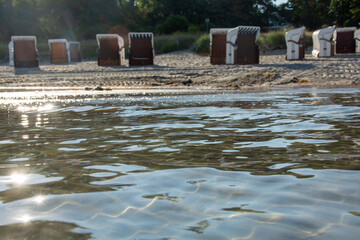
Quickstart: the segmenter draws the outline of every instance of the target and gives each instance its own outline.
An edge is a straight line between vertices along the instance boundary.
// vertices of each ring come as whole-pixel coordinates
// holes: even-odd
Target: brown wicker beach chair
[[[50,63],[53,64],[58,64],[69,63],[69,58],[68,43],[66,39],[49,39],[48,41],[50,52]]]
[[[80,42],[69,42],[70,61],[73,62],[81,62],[80,46]]]
[[[154,63],[154,50],[153,33],[147,32],[143,32],[135,33],[137,32],[132,32],[130,33],[129,34],[129,65],[131,66],[144,65],[153,65]]]
[[[354,33],[356,29],[356,27],[348,27],[346,28],[337,28],[334,33],[334,40],[336,44],[335,50],[336,54],[343,53],[355,53],[355,44]]]
[[[13,36],[12,39],[13,44],[14,62],[14,67],[37,67],[39,66],[37,50],[36,45],[36,37],[34,36]]]
[[[115,34],[97,34],[96,36],[98,44],[98,55],[97,53],[98,61],[98,65],[101,66],[110,66],[123,65],[125,60],[124,51],[124,44],[123,40],[119,35]]]
[[[211,51],[210,56],[210,62],[213,64],[259,64],[259,48],[256,43],[257,38],[260,31],[260,27],[250,26],[240,26],[230,29],[210,29],[210,47]]]
[[[213,28],[215,29],[210,29],[210,63],[213,64],[225,64],[226,62],[226,42],[227,34],[230,29],[228,28]]]

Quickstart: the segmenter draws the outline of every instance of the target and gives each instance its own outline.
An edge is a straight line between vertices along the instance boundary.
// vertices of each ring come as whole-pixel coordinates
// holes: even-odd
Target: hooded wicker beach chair
[[[53,64],[61,64],[68,63],[70,62],[69,45],[67,40],[65,39],[49,39],[48,41],[50,52],[50,63]]]
[[[12,39],[13,45],[14,67],[38,67],[39,65],[37,52],[38,52],[36,45],[37,44],[36,37],[34,36],[12,36],[11,41]]]
[[[312,36],[313,40],[313,46],[312,55],[315,57],[329,57],[334,56],[334,43],[332,40],[333,33],[335,29],[335,25],[330,27],[321,29],[314,32]]]
[[[303,59],[305,55],[305,48],[302,39],[305,28],[306,27],[300,27],[286,32],[285,39],[286,39],[287,51],[286,59],[289,60],[296,60]]]
[[[213,64],[255,64],[259,63],[259,48],[256,42],[258,35],[260,31],[260,27],[252,26],[240,26],[230,29],[210,29],[210,47],[211,51],[210,58],[210,62]]]
[[[335,52],[336,54],[343,53],[355,53],[355,44],[354,33],[356,29],[356,27],[347,27],[345,28],[337,28],[334,33],[334,39],[336,48]]]
[[[80,46],[80,42],[69,42],[70,61],[71,62],[81,62]]]
[[[11,40],[8,45],[9,55],[9,64],[10,66],[14,66],[14,56],[13,47],[13,43]]]
[[[128,34],[129,38],[129,65],[131,66],[144,65],[153,65],[154,63],[154,58],[155,54],[154,47],[154,40],[153,33],[149,32],[131,32]]]
[[[97,54],[98,60],[98,65],[101,66],[115,66],[124,65],[125,63],[125,56],[124,43],[123,38],[116,34],[98,34],[96,35],[98,46],[98,50]]]
[[[356,45],[356,53],[360,53],[360,29],[357,29],[354,33],[354,37]]]

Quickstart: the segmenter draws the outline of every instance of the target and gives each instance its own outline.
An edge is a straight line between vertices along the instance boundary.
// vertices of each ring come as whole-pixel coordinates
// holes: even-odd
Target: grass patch
[[[196,53],[207,54],[211,53],[210,52],[210,38],[209,34],[205,34],[198,38],[194,44],[193,48]]]
[[[165,53],[182,50],[189,49],[191,48],[199,36],[198,34],[194,34],[176,33],[178,34],[168,35],[162,35],[156,36],[155,34],[154,40],[154,44],[155,52],[158,53]]]

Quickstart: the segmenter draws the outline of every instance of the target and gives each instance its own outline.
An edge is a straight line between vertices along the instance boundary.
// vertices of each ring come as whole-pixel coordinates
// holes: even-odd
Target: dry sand
[[[61,65],[52,65],[48,61],[40,62],[40,68],[15,68],[4,64],[0,66],[0,89],[6,90],[15,89],[34,89],[38,90],[51,89],[72,89],[76,90],[93,89],[99,86],[103,89],[148,88],[195,89],[240,89],[252,87],[291,86],[360,86],[360,54],[337,55],[330,58],[314,58],[307,52],[305,59],[297,61],[285,61],[285,50],[260,54],[260,64],[252,65],[211,65],[209,55],[201,55],[188,51],[183,51],[155,56],[155,65],[137,67],[131,66],[100,67],[95,60],[86,60],[80,63]]]

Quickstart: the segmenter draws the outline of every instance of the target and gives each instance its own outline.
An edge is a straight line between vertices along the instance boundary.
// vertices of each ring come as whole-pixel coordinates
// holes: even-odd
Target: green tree
[[[334,20],[335,18],[335,23],[339,26],[345,26],[343,27],[352,26],[360,26],[360,0],[331,0],[330,9],[330,13],[333,14]]]

